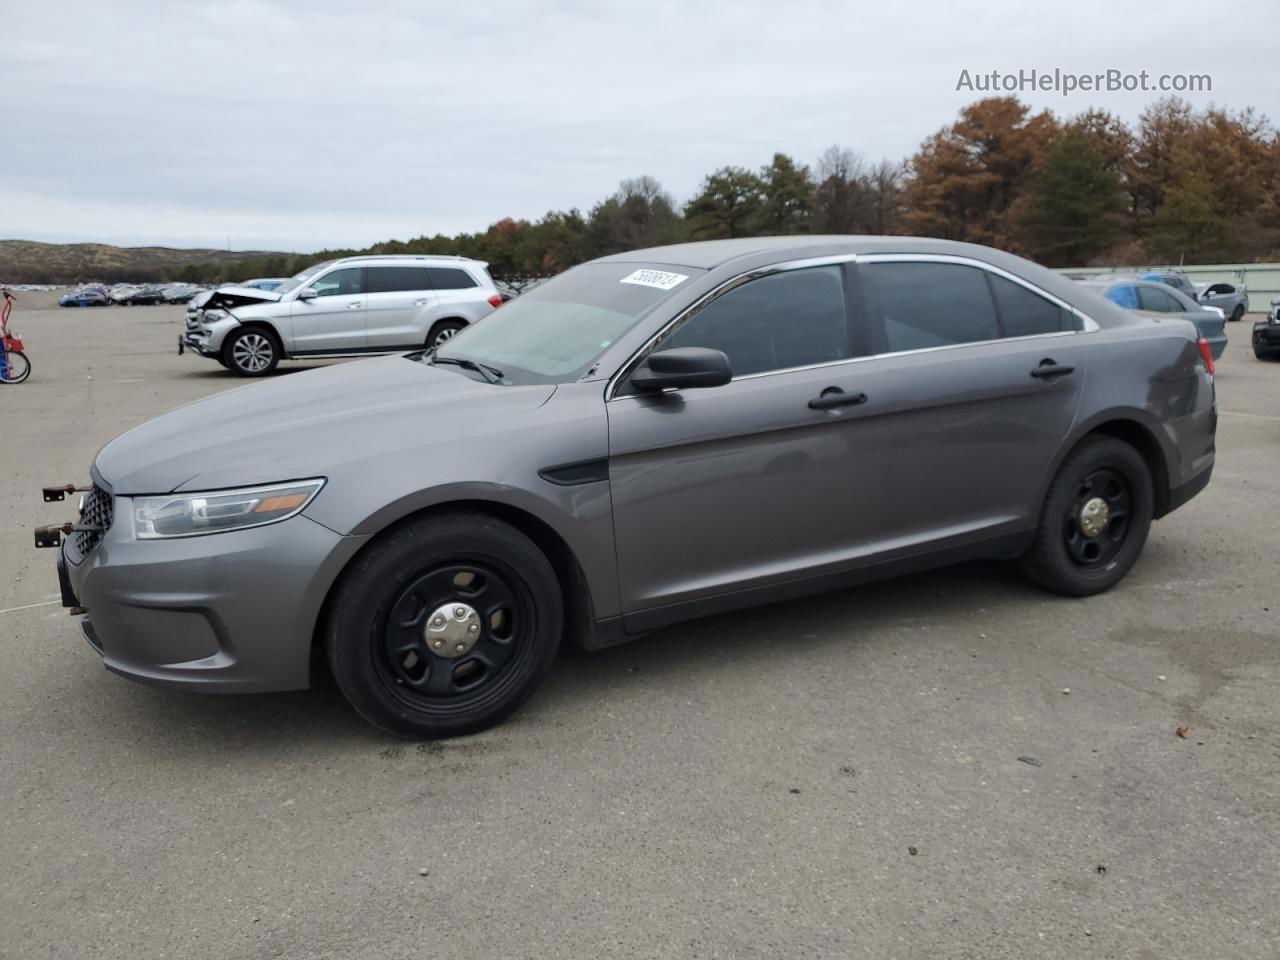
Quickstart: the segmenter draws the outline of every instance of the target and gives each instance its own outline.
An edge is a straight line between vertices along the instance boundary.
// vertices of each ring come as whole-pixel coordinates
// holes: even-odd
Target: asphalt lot
[[[1111,594],[1079,602],[1038,593],[1001,564],[980,564],[674,627],[636,644],[592,655],[567,650],[549,684],[512,722],[479,736],[426,746],[393,741],[363,724],[322,673],[309,693],[214,698],[144,687],[106,673],[56,599],[53,552],[32,549],[31,526],[71,518],[70,504],[42,504],[40,485],[81,480],[101,444],[152,415],[241,383],[212,362],[175,355],[180,308],[32,309],[51,295],[21,298],[11,324],[25,337],[34,371],[26,385],[1,388],[0,615],[0,957],[923,957],[1275,957],[1280,950],[1280,405],[1280,364],[1253,360],[1246,323],[1229,325],[1232,342],[1219,366],[1219,459],[1213,482],[1201,497],[1156,525],[1139,567]]]

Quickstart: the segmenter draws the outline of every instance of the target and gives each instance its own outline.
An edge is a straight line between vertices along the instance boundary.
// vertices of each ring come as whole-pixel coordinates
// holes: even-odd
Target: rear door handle
[[[347,304],[347,309],[357,309],[362,307],[362,302],[353,302]]]
[[[427,298],[417,299],[418,300],[413,301],[413,305],[418,306],[425,306],[430,302]]]
[[[1044,359],[1037,367],[1030,372],[1031,377],[1047,379],[1071,374],[1075,369],[1073,365],[1067,364],[1059,364],[1051,359]]]
[[[829,387],[823,391],[820,396],[808,402],[808,408],[816,410],[833,410],[851,406],[859,405],[867,401],[867,396],[863,393],[846,393],[838,387]]]

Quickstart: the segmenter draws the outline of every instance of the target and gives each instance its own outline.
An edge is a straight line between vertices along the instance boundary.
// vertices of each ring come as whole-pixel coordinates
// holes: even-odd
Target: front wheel
[[[25,354],[19,351],[7,351],[0,355],[0,383],[11,384],[20,384],[30,376],[31,366]]]
[[[251,327],[237,330],[227,336],[222,349],[223,364],[233,372],[243,377],[258,377],[270,374],[278,364],[281,352],[279,344],[274,335],[263,329]]]
[[[549,673],[560,642],[563,625],[563,604],[558,580],[546,556],[528,537],[507,523],[481,513],[451,512],[410,522],[374,541],[344,575],[331,599],[325,634],[329,663],[338,686],[355,709],[371,723],[400,736],[440,738],[481,731],[504,720],[531,696]]]
[[[1019,562],[1028,578],[1047,589],[1070,596],[1087,596],[1103,592],[1118,583],[1133,566],[1145,545],[1153,515],[1154,498],[1152,476],[1142,456],[1131,445],[1111,437],[1096,437],[1083,443],[1066,458],[1050,486],[1032,546]]]
[[[437,349],[446,343],[467,326],[466,322],[458,319],[440,321],[433,325],[427,337],[427,347],[431,349]]]

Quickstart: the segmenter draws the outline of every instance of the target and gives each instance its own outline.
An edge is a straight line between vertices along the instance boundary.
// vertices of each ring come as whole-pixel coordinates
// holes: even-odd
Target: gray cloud
[[[591,205],[625,176],[649,172],[683,200],[707,171],[724,164],[760,165],[779,149],[809,163],[827,145],[839,141],[872,158],[906,156],[976,95],[954,89],[961,70],[1063,69],[1082,73],[1112,69],[1212,73],[1214,92],[1187,99],[1278,112],[1280,75],[1263,57],[1231,56],[1220,38],[1243,23],[1278,25],[1273,3],[1239,2],[1215,6],[1172,0],[1153,15],[1149,4],[1096,1],[1039,7],[1003,0],[893,4],[775,2],[607,4],[490,2],[483,4],[210,2],[110,3],[65,0],[7,10],[0,160],[0,232],[7,236],[199,245],[307,249],[431,233],[482,229],[495,219]],[[1133,120],[1155,94],[1022,95],[1031,104],[1069,114],[1097,104]]]

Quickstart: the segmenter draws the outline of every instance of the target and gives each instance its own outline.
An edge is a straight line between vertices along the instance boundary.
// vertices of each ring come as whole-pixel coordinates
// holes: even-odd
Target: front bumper
[[[207,692],[263,692],[307,688],[311,649],[322,604],[337,575],[368,537],[344,537],[303,515],[260,528],[171,540],[139,541],[132,536],[130,498],[116,497],[115,522],[100,542],[79,559],[70,540],[64,541],[57,564],[64,605],[86,608],[81,627],[108,669],[132,679]]]
[[[1252,336],[1254,346],[1263,350],[1280,350],[1280,323],[1264,322],[1259,322],[1254,324]]]
[[[188,350],[208,358],[217,358],[217,351],[210,349],[208,337],[202,338],[190,332],[186,332],[178,335],[178,354],[181,355]]]

